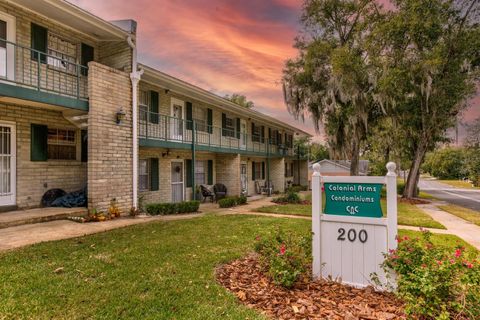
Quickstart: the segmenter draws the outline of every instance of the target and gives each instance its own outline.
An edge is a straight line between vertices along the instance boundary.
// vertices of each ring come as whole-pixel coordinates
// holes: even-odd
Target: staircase
[[[88,212],[87,208],[79,207],[81,208],[69,208],[50,207],[46,208],[39,208],[23,210],[18,210],[0,213],[0,229],[12,227],[22,225],[39,223],[66,219],[69,217],[82,216],[86,216]]]

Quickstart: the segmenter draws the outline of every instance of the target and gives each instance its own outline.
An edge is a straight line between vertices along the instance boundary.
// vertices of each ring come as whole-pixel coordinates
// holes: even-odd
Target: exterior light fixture
[[[126,117],[126,113],[122,110],[124,109],[122,107],[116,114],[116,123],[117,125],[122,123],[122,122],[125,118]]]

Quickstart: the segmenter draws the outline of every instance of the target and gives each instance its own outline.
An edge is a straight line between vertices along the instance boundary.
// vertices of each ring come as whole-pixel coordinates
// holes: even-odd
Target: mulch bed
[[[409,199],[405,198],[401,198],[400,196],[399,201],[401,202],[408,203],[413,205],[422,204],[429,204],[432,202],[427,200],[417,198]]]
[[[246,257],[218,267],[216,271],[217,281],[236,295],[241,302],[273,319],[343,319],[349,320],[360,319],[406,319],[403,309],[403,304],[392,293],[385,293],[375,292],[373,288],[359,289],[333,282],[324,280],[311,281],[307,279],[297,284],[290,290],[275,285],[264,273],[256,255],[252,254]]]

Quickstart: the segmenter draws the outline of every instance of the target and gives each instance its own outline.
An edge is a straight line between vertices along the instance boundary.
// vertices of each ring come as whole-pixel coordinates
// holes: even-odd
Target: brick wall
[[[128,211],[132,205],[132,125],[131,102],[131,84],[128,74],[92,61],[89,65],[89,90],[90,104],[88,124],[88,183],[89,208],[106,209],[112,198],[116,198],[124,213]],[[126,114],[125,120],[119,125],[115,124],[116,114],[121,107]]]
[[[222,183],[227,187],[227,192],[229,196],[240,195],[241,190],[240,179],[240,162],[241,158],[239,154],[216,154],[216,166],[215,164],[216,176],[217,182]]]
[[[184,167],[184,175],[185,173],[185,159],[191,159],[191,151],[187,150],[168,150],[168,156],[167,153],[167,149],[159,148],[140,148],[139,153],[139,158],[141,159],[158,158],[159,162],[159,191],[140,191],[139,194],[142,198],[143,205],[154,202],[171,202],[172,198],[171,181],[171,168],[172,162],[182,160]],[[213,160],[213,183],[216,184],[216,172],[215,170],[216,162],[214,153],[196,152],[196,160],[199,161]],[[192,200],[192,188],[185,188],[185,200]],[[186,178],[184,182],[186,183]]]
[[[272,181],[274,188],[274,190],[282,192],[284,192],[285,188],[285,158],[274,158],[270,159],[270,180]]]
[[[60,188],[68,192],[74,191],[85,187],[87,179],[87,168],[86,163],[81,163],[81,149],[80,130],[77,129],[64,118],[61,112],[26,106],[4,104],[0,104],[0,121],[6,121],[15,123],[16,127],[17,163],[16,182],[17,203],[18,207],[23,208],[40,207],[41,197],[46,191],[53,188]],[[77,154],[77,160],[64,160],[30,161],[31,123],[46,125],[50,127],[65,129],[76,130]]]

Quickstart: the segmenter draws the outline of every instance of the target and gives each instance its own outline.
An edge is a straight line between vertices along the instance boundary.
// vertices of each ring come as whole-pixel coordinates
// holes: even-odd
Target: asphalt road
[[[420,190],[425,192],[439,199],[447,202],[453,204],[465,207],[470,209],[475,210],[480,212],[480,190],[469,189],[455,188],[446,184],[441,183],[434,180],[420,179],[419,186]]]

